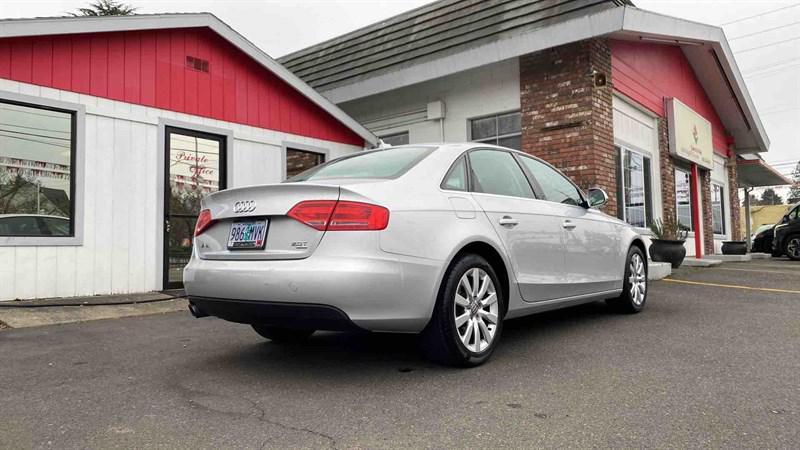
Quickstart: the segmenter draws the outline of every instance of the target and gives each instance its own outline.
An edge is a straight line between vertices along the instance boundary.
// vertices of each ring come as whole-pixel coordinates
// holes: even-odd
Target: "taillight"
[[[303,201],[294,206],[286,215],[320,231],[351,231],[382,230],[387,227],[389,218],[389,210],[383,207],[366,203],[346,201]]]
[[[297,204],[286,214],[296,220],[320,231],[326,231],[330,217],[337,203],[334,199],[329,201],[304,201]]]
[[[213,222],[210,210],[204,208],[200,213],[197,219],[196,225],[195,227],[194,236],[197,236],[201,234],[208,228],[213,224]]]

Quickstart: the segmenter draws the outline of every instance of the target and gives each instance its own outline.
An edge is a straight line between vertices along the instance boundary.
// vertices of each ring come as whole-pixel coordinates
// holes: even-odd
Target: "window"
[[[286,174],[287,178],[290,178],[325,162],[325,154],[310,151],[287,148],[286,151]]]
[[[623,147],[617,147],[617,153],[620,159],[620,175],[618,179],[618,201],[623,207],[619,209],[619,218],[634,226],[647,227],[652,219],[651,174],[651,165],[650,158],[639,153]]]
[[[492,144],[514,149],[521,150],[521,112],[513,112],[509,113],[489,116],[470,120],[470,138],[472,141]]]
[[[407,132],[398,133],[385,136],[379,138],[386,144],[392,146],[406,145],[409,144],[409,132],[405,131]]]
[[[0,101],[0,219],[0,236],[65,237],[74,236],[74,178],[73,169],[75,157],[75,112],[12,102]]]
[[[308,170],[285,181],[292,182],[327,179],[368,178],[382,178],[386,179],[395,178],[401,175],[411,168],[433,151],[434,147],[400,147],[381,150],[376,150],[358,153],[333,160],[327,163]]]
[[[529,198],[534,198],[533,190],[519,165],[511,154],[505,151],[488,150],[476,150],[469,153],[472,176],[473,191],[490,194]]]
[[[534,158],[521,156],[520,159],[541,189],[545,200],[576,206],[583,204],[583,198],[578,189],[572,182],[559,172],[546,164]]]
[[[690,188],[691,184],[690,173],[680,169],[675,169],[675,184],[676,206],[677,222],[684,230],[692,231],[692,215],[691,192]]]
[[[466,159],[462,156],[452,166],[441,185],[441,188],[446,190],[465,191],[467,190]]]
[[[714,234],[723,235],[725,234],[724,206],[724,187],[718,184],[712,183],[711,188],[711,193],[712,219],[712,223]]]

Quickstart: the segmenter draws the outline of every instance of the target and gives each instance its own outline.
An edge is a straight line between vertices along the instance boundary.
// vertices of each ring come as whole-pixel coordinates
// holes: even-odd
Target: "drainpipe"
[[[695,163],[691,165],[690,190],[692,209],[692,220],[695,237],[695,259],[702,259],[703,255],[701,223],[701,211],[699,203],[699,182],[700,184],[698,167]]]

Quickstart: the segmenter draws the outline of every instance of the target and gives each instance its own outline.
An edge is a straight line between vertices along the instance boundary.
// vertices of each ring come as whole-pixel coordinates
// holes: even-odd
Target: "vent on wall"
[[[201,71],[207,73],[209,72],[209,64],[208,60],[205,60],[191,56],[186,56],[186,66],[191,69]]]

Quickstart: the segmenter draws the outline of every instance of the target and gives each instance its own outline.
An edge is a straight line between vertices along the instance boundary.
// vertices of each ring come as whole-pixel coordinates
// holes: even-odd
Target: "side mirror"
[[[782,224],[788,223],[790,220],[789,215],[784,215],[781,221]]]
[[[596,208],[605,205],[608,201],[609,198],[607,194],[603,189],[597,188],[590,188],[588,191],[588,197],[587,202],[589,208]]]

